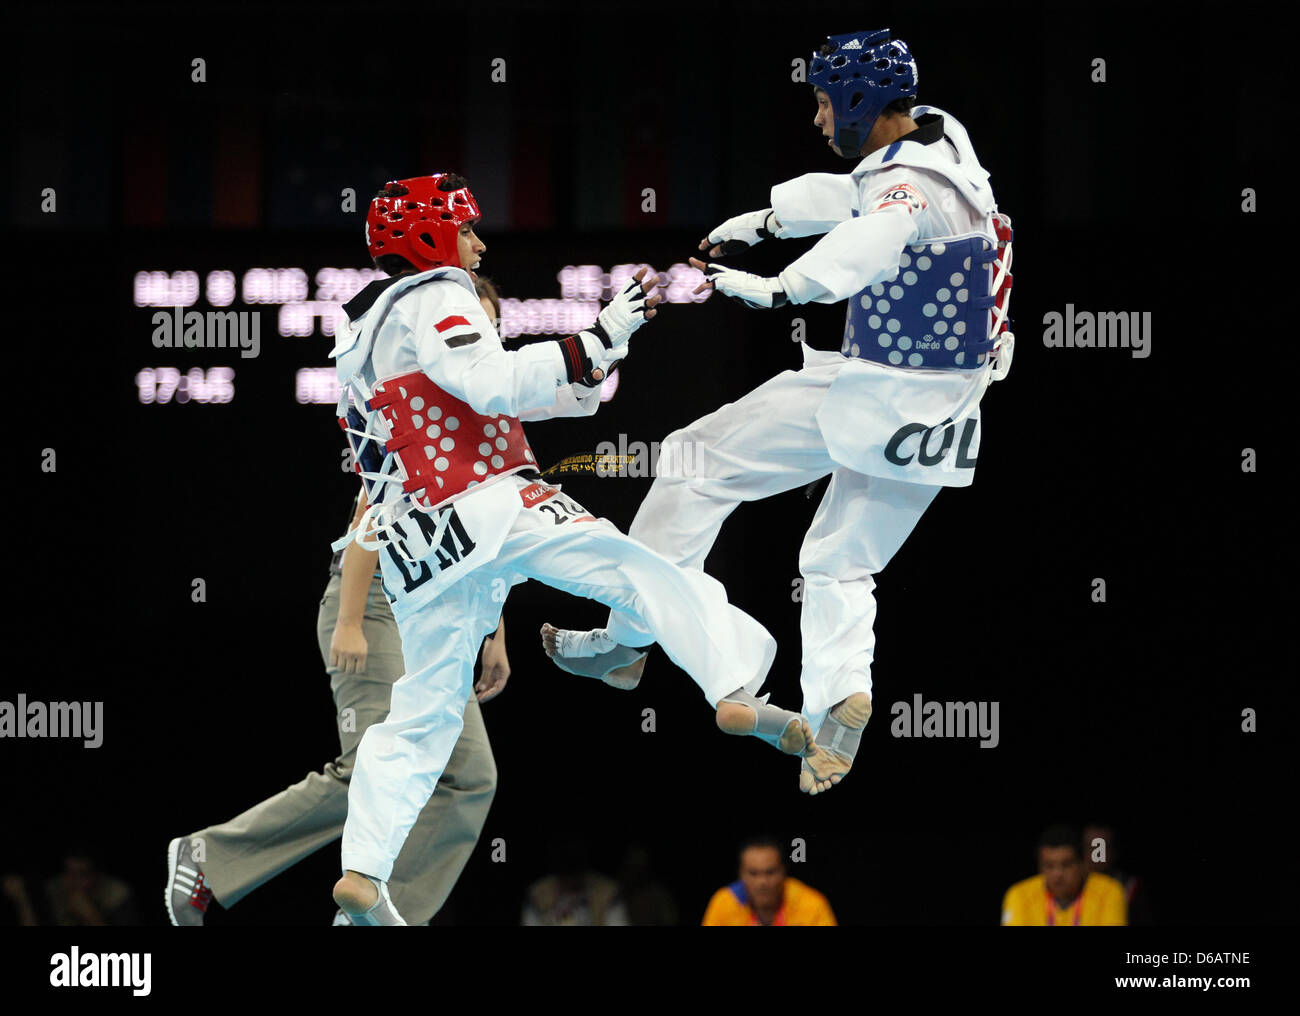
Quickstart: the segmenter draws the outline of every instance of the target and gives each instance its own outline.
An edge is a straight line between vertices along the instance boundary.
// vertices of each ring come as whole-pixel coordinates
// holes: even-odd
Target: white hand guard
[[[749,248],[762,240],[778,234],[774,209],[768,208],[762,210],[743,214],[727,220],[707,235],[706,241],[711,247],[721,245],[719,256],[727,256]]]
[[[762,277],[710,263],[703,272],[707,281],[712,283],[717,291],[740,301],[750,308],[767,309],[785,306],[788,298],[778,278]]]
[[[629,279],[626,285],[600,313],[589,331],[597,336],[607,350],[613,347],[625,347],[631,334],[646,322],[645,314],[648,295],[642,290],[642,283],[634,279]]]
[[[630,349],[626,341],[621,344],[612,347],[605,350],[604,355],[599,364],[607,377],[627,356]]]

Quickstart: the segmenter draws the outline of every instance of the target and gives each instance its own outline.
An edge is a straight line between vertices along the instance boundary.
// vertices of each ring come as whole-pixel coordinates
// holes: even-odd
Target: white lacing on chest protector
[[[392,430],[380,411],[367,409],[366,404],[374,392],[359,371],[343,385],[336,411],[338,417],[347,421],[349,408],[355,408],[365,421],[362,431],[346,425],[343,430],[355,439],[355,457],[369,502],[357,525],[331,544],[333,551],[341,550],[354,541],[365,550],[378,551],[389,545],[408,563],[416,564],[420,559],[411,554],[405,544],[402,533],[395,531],[395,525],[415,511],[421,510],[403,488],[409,477],[397,456],[385,448]],[[453,509],[449,506],[437,512],[437,522],[429,543],[433,548],[442,542]],[[362,466],[363,455],[371,444],[384,456],[377,472],[366,471]],[[384,495],[392,484],[398,487],[398,495],[390,500]],[[382,536],[382,540],[366,540],[367,532]]]

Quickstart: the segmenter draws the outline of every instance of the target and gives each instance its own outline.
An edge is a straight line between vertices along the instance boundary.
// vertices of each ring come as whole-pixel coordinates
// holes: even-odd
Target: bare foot
[[[814,751],[805,757],[801,766],[799,785],[802,792],[812,795],[825,792],[837,785],[850,770],[853,762],[853,755],[816,745]],[[864,729],[871,715],[871,700],[869,695],[860,692],[852,694],[832,708],[829,715],[851,731],[858,732]],[[823,724],[823,737],[826,728]]]
[[[802,755],[811,748],[815,748],[812,731],[806,719],[802,716],[798,716],[788,724],[778,744],[779,749],[786,754]]]
[[[849,772],[853,760],[837,752],[818,746],[813,755],[804,758],[801,766],[799,785],[801,791],[810,795],[815,795],[826,791],[838,783]]]
[[[723,701],[717,707],[715,717],[717,726],[725,733],[736,735],[746,735],[753,732],[756,720],[754,711],[745,705],[738,703]]]
[[[379,899],[378,891],[370,880],[355,871],[349,870],[337,881],[333,891],[333,896],[336,903],[343,911],[351,916],[364,913],[377,903]]]
[[[619,690],[633,690],[638,686],[649,654],[642,656],[631,664],[611,671],[602,678],[603,682]]]
[[[542,643],[545,653],[550,657],[554,657],[557,650],[557,645],[556,638],[558,630],[549,623],[543,623],[541,630]]]

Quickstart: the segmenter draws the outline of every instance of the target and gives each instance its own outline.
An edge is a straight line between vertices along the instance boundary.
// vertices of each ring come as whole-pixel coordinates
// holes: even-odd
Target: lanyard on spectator
[[[1047,926],[1055,926],[1054,912],[1055,908],[1053,900],[1050,891],[1046,891],[1047,913]],[[1083,896],[1083,891],[1081,887],[1077,900],[1073,907],[1074,912],[1071,926],[1079,926]]]

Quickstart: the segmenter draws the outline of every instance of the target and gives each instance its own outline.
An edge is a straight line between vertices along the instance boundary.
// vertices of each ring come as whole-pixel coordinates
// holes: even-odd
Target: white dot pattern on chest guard
[[[899,256],[900,274],[892,284],[876,283],[850,298],[841,351],[845,355],[913,368],[938,369],[973,369],[983,365],[994,342],[989,333],[994,297],[989,293],[995,249],[989,238],[978,235],[913,245]],[[876,342],[861,342],[858,335],[875,335]]]
[[[467,404],[445,393],[424,373],[412,373],[377,383],[369,407],[382,416],[392,434],[383,447],[398,463],[403,492],[424,508],[432,508],[480,483],[536,463],[519,421],[508,417],[479,415]],[[460,436],[481,433],[480,441]]]

